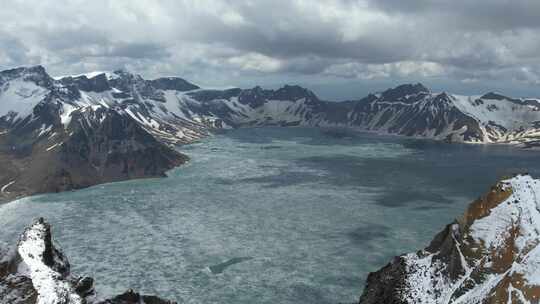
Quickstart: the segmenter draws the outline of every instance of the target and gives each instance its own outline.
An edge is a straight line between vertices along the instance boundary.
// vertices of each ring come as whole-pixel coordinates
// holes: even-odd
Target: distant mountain
[[[227,125],[235,127],[274,125],[288,126],[295,125],[326,127],[347,127],[365,131],[420,137],[453,142],[478,143],[505,143],[531,147],[539,144],[540,136],[540,99],[517,99],[491,93],[480,96],[464,96],[432,92],[421,84],[406,84],[358,100],[343,102],[330,102],[320,100],[312,91],[296,86],[286,86],[277,90],[264,90],[258,87],[246,90],[234,89],[219,91],[208,91],[202,90],[186,93],[183,100],[190,100],[191,111],[202,109],[201,114],[219,118]]]
[[[434,238],[430,245],[423,250],[396,257],[379,271],[369,274],[364,292],[360,300],[360,304],[398,304],[450,304],[465,303],[472,304],[495,303],[540,303],[540,200],[540,180],[536,180],[527,175],[520,175],[500,182],[485,195],[472,203],[462,217],[450,224]]]
[[[21,236],[17,246],[11,249],[5,248],[0,248],[0,303],[19,304],[142,304],[174,304],[175,302],[163,300],[155,296],[141,295],[131,290],[109,299],[98,298],[94,289],[94,280],[89,277],[79,277],[70,272],[71,267],[65,254],[55,247],[52,236],[50,225],[42,219],[38,219],[31,226],[27,228]]]
[[[120,72],[107,76],[100,74],[89,80],[85,76],[55,80],[48,75],[43,68],[39,67],[22,68],[0,72],[0,151],[0,165],[3,169],[0,175],[0,197],[5,200],[36,193],[55,192],[81,188],[100,183],[143,177],[164,176],[166,171],[186,161],[187,157],[179,153],[153,134],[166,127],[169,132],[181,133],[183,128],[188,129],[185,133],[197,138],[207,134],[204,126],[191,122],[182,122],[149,128],[158,124],[157,119],[146,120],[139,118],[139,112],[148,111],[145,103],[139,101],[143,93],[153,94],[152,87],[139,78]],[[114,103],[113,94],[123,94],[117,89],[112,90],[111,86],[120,87],[127,91],[122,96],[123,103]],[[141,92],[132,89],[137,86],[142,86]],[[179,83],[170,83],[166,81],[164,85],[174,85]]]
[[[322,101],[310,90],[297,86],[288,85],[276,90],[266,90],[260,87],[249,89],[205,90],[177,76],[147,80],[123,70],[53,78],[40,66],[19,68],[0,72],[0,165],[5,169],[0,174],[0,201],[35,193],[76,189],[99,183],[140,177],[163,176],[167,170],[186,161],[186,157],[176,151],[175,145],[189,143],[208,135],[214,130],[219,129],[255,126],[288,126],[343,127],[359,130],[428,138],[453,142],[482,143],[506,143],[529,147],[540,145],[540,101],[536,99],[521,99],[506,97],[496,93],[488,93],[481,96],[463,96],[432,92],[421,84],[407,84],[356,100],[341,102]]]

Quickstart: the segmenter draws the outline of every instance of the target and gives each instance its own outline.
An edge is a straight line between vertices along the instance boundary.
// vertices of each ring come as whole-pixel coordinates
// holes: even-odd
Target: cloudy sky
[[[148,77],[177,75],[203,86],[212,87],[240,86],[249,87],[258,84],[269,87],[292,83],[308,86],[325,98],[340,99],[359,97],[370,91],[376,91],[405,82],[422,82],[433,89],[469,94],[494,90],[521,96],[540,96],[540,1],[534,0],[249,0],[121,0],[67,1],[45,0],[25,1],[5,0],[0,11],[0,69],[39,64],[44,65],[53,76],[125,68]]]

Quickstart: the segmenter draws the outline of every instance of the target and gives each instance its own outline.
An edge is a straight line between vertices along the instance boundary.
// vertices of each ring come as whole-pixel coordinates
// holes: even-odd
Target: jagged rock
[[[188,91],[193,90],[201,88],[200,87],[189,82],[181,78],[177,77],[168,77],[164,78],[159,78],[154,80],[150,80],[150,84],[157,89],[164,90]]]
[[[155,296],[141,295],[137,293],[132,290],[129,290],[124,293],[113,298],[97,303],[98,304],[176,304],[176,302],[165,300]]]
[[[32,304],[37,302],[37,293],[29,277],[16,275],[18,271],[18,267],[22,260],[16,249],[7,251],[7,247],[0,248],[0,303],[27,304]]]
[[[171,144],[175,140],[167,141],[155,134],[178,134],[185,124],[194,130],[191,140],[207,135],[197,123],[175,121],[175,124],[159,123],[154,119],[147,120],[148,108],[128,110],[129,103],[116,106],[108,104],[101,99],[91,99],[90,94],[109,94],[113,85],[123,86],[130,98],[134,96],[132,88],[149,88],[144,80],[125,72],[117,72],[114,76],[102,74],[89,78],[85,76],[68,77],[58,81],[50,77],[41,66],[0,72],[0,130],[5,129],[0,134],[0,167],[5,168],[0,174],[0,202],[38,193],[63,191],[82,188],[101,183],[146,177],[164,177],[166,171],[187,161],[187,157],[177,151]],[[155,90],[148,90],[151,96]]]
[[[92,278],[86,277],[77,277],[70,273],[70,265],[64,254],[54,245],[50,226],[43,218],[39,218],[29,227],[22,234],[16,248],[10,251],[0,248],[0,303],[21,304],[112,304],[171,304],[176,302],[167,301],[155,296],[140,295],[131,290],[125,293],[109,299],[99,300],[94,290],[94,282]]]
[[[445,304],[460,303],[540,303],[540,202],[537,198],[540,193],[540,182],[527,175],[520,175],[502,181],[491,189],[487,194],[472,203],[462,217],[449,225],[437,235],[428,247],[421,251],[400,256],[380,270],[369,275],[364,292],[360,299],[360,304],[389,303],[411,304],[416,303]]]

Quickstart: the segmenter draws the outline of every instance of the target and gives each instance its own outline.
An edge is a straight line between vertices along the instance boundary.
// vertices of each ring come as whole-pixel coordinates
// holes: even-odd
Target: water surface
[[[54,236],[69,257],[75,273],[93,276],[97,280],[97,291],[104,296],[122,292],[129,288],[187,303],[332,303],[355,302],[361,293],[366,275],[387,263],[392,256],[425,247],[436,233],[461,213],[469,202],[488,189],[497,178],[511,173],[527,171],[539,177],[540,166],[536,152],[522,151],[508,147],[451,145],[419,140],[298,128],[263,128],[236,130],[215,136],[181,149],[192,158],[188,164],[169,172],[169,178],[138,180],[97,186],[79,191],[26,198],[0,207],[1,240],[13,244],[24,227],[38,216],[43,216],[53,224]]]

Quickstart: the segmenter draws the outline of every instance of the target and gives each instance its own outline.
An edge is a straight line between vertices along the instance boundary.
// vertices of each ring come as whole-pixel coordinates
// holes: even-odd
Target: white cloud
[[[355,62],[350,62],[332,65],[323,72],[329,75],[351,78],[370,79],[394,77],[399,77],[400,78],[412,76],[421,77],[430,77],[443,75],[445,71],[445,67],[435,62],[401,61],[400,62],[380,64],[363,64]]]
[[[165,74],[179,74],[202,82],[231,81],[231,75],[240,80],[267,75],[273,81],[281,76],[312,77],[343,77],[369,80],[438,77],[470,83],[472,79],[480,85],[484,81],[496,79],[538,85],[537,73],[540,69],[540,18],[534,17],[540,6],[538,0],[518,0],[438,1],[412,0],[407,2],[388,0],[267,0],[173,0],[87,1],[77,0],[63,1],[61,5],[51,0],[36,1],[8,1],[0,11],[2,26],[0,33],[0,67],[6,68],[18,65],[43,64],[54,74],[80,73],[87,69],[106,70],[128,66],[149,77]]]
[[[233,67],[239,68],[245,70],[250,70],[262,72],[275,72],[279,71],[282,66],[282,64],[280,60],[256,53],[250,53],[239,56],[232,57],[227,60]]]

